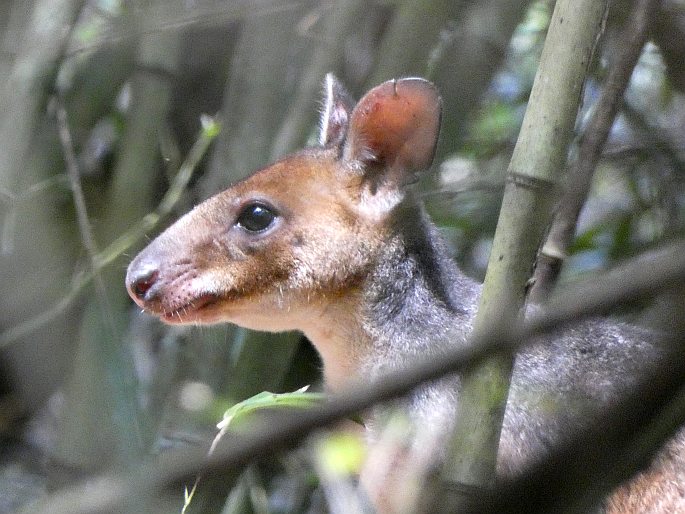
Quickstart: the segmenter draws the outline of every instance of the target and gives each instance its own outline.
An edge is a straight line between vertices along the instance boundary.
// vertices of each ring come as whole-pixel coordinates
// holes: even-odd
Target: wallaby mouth
[[[204,317],[203,312],[219,301],[219,295],[208,293],[200,296],[181,306],[172,310],[163,310],[160,312],[151,312],[157,314],[165,323],[172,324],[184,324],[196,322],[202,322]],[[146,311],[147,310],[144,305],[143,307]]]
[[[220,295],[195,289],[192,284],[190,279],[193,275],[188,266],[182,266],[181,272],[171,273],[154,263],[136,259],[129,267],[126,281],[129,294],[136,304],[149,314],[155,315],[168,324],[180,324],[210,322],[212,315],[208,316],[206,311],[220,300]]]

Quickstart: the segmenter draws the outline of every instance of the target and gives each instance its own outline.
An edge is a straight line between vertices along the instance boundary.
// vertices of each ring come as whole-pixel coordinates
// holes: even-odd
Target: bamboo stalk
[[[475,338],[496,326],[505,331],[515,323],[524,305],[527,285],[537,250],[550,218],[555,189],[562,172],[580,101],[584,78],[606,15],[607,3],[594,0],[560,0],[556,4],[520,134],[509,167],[504,197],[474,329]],[[490,487],[494,478],[497,450],[512,366],[512,357],[494,358],[462,377],[462,387],[457,415],[457,424],[451,440],[449,461],[442,477],[448,482]]]

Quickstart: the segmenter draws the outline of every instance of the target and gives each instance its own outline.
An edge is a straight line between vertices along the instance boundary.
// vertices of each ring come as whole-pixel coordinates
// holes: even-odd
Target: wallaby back
[[[328,388],[337,389],[355,380],[368,380],[411,363],[417,357],[467,343],[481,287],[458,270],[438,233],[407,186],[431,165],[439,131],[442,101],[433,85],[422,79],[391,80],[371,90],[355,106],[340,84],[330,74],[327,78],[319,147],[302,150],[265,168],[196,207],[154,240],[129,266],[126,282],[131,297],[146,311],[169,323],[208,323],[229,322],[253,329],[272,331],[299,330],[305,333],[321,354]],[[548,448],[584,420],[589,406],[606,403],[631,384],[639,369],[658,356],[644,331],[631,327],[591,321],[526,350],[517,357],[501,440],[499,471],[512,474],[546,453]],[[424,455],[439,453],[445,432],[453,425],[459,391],[457,377],[418,390],[409,401],[409,409],[418,427]]]

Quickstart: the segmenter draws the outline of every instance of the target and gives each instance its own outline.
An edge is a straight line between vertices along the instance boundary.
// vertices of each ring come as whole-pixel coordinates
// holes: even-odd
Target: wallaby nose
[[[138,263],[134,261],[129,267],[127,274],[126,280],[128,291],[132,298],[140,303],[150,299],[149,291],[153,288],[159,277],[159,270],[157,266],[151,263]]]

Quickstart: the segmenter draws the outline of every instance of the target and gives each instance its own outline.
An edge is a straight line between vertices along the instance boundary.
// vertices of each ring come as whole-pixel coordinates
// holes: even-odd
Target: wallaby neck
[[[464,342],[470,330],[480,286],[464,275],[458,270],[437,230],[428,219],[422,206],[407,199],[399,205],[391,220],[389,238],[360,286],[345,293],[345,299],[337,298],[319,311],[319,315],[304,328],[304,332],[317,348],[323,358],[326,383],[333,391],[353,381],[373,379],[386,370],[402,367],[419,355],[426,355],[437,350],[436,341],[449,331],[450,335],[445,344],[459,344]]]

